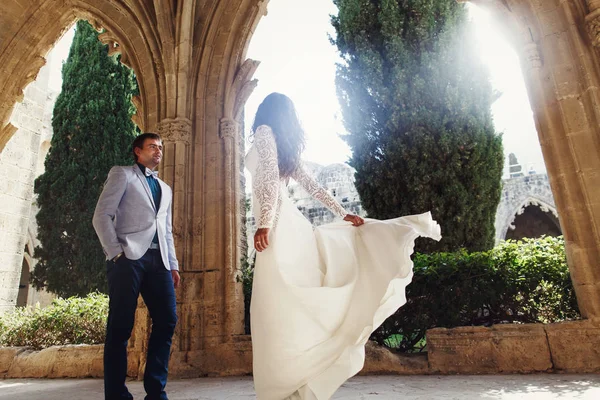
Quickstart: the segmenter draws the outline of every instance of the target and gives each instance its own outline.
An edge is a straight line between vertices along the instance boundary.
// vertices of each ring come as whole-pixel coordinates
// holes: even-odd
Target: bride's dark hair
[[[300,164],[301,155],[305,147],[304,131],[302,128],[293,103],[289,97],[279,93],[271,93],[266,97],[258,108],[252,128],[253,135],[259,126],[266,125],[272,129],[276,141],[278,154],[278,162],[280,177],[285,178],[290,177]]]

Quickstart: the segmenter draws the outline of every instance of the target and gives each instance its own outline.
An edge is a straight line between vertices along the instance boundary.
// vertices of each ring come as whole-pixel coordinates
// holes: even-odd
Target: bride
[[[252,127],[254,142],[246,157],[246,165],[252,176],[252,206],[258,229],[254,237],[254,245],[257,251],[250,312],[253,350],[253,373],[257,400],[282,400],[287,399],[328,400],[344,382],[363,368],[365,355],[365,345],[371,333],[389,316],[405,303],[405,289],[412,279],[412,255],[415,239],[420,236],[440,240],[440,229],[429,213],[382,221],[367,219],[348,213],[309,175],[300,158],[304,147],[304,135],[292,101],[281,93],[271,93],[259,107]],[[322,202],[336,215],[345,220],[314,228],[287,196],[285,188],[290,178],[295,180],[311,195]]]

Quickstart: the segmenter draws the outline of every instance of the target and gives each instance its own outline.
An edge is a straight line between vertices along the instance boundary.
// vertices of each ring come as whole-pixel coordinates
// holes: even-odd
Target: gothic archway
[[[266,10],[267,0],[187,0],[174,2],[166,0],[26,0],[4,8],[0,26],[0,149],[15,130],[8,123],[11,111],[26,85],[34,79],[44,61],[43,56],[66,28],[78,18],[94,20],[108,31],[103,39],[116,50],[123,52],[125,61],[134,69],[140,82],[141,97],[138,101],[139,125],[146,130],[158,130],[165,138],[165,156],[160,173],[174,190],[173,217],[177,252],[182,266],[183,288],[178,294],[179,321],[171,372],[181,376],[196,376],[200,374],[236,374],[249,372],[249,346],[243,332],[243,298],[241,288],[235,281],[240,251],[240,171],[239,112],[254,84],[250,78],[257,64],[244,58],[254,28]],[[491,7],[504,22],[521,60],[543,152],[567,245],[568,257],[582,315],[587,318],[600,317],[600,161],[598,157],[600,121],[600,68],[595,45],[600,44],[599,2],[592,0],[545,1],[537,0],[476,0],[477,4]],[[133,370],[143,368],[144,336],[149,325],[141,309],[131,346]]]
[[[533,199],[531,199],[517,212],[510,224],[505,235],[505,239],[519,240],[525,238],[537,238],[543,236],[560,236],[562,233],[556,211],[547,206],[541,204]]]

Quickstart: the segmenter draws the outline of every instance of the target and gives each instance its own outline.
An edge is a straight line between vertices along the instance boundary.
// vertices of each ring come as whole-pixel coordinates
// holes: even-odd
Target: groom
[[[172,232],[172,189],[159,178],[155,169],[161,160],[163,147],[160,136],[154,133],[143,133],[133,141],[132,148],[135,166],[116,166],[111,169],[97,204],[93,218],[93,224],[107,258],[107,273],[109,292],[109,311],[104,356],[104,384],[106,400],[133,399],[125,384],[127,369],[127,343],[133,327],[138,295],[142,295],[152,320],[152,332],[149,340],[144,381],[146,400],[167,400],[166,389],[171,342],[177,320],[175,290],[180,282]]]

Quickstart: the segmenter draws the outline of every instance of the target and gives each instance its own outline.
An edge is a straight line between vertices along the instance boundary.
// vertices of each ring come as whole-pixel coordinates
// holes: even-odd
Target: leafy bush
[[[383,345],[402,351],[411,352],[425,350],[425,330],[436,327],[450,327],[477,325],[486,326],[503,323],[548,323],[580,318],[578,308],[566,261],[563,237],[545,237],[537,239],[525,239],[521,241],[506,241],[489,251],[470,253],[463,251],[450,253],[414,254],[414,279],[407,289],[407,303],[388,319],[372,334],[372,339]],[[248,308],[252,289],[253,263],[244,260],[240,279],[243,283]]]
[[[84,298],[73,297],[66,299],[59,298],[54,300],[50,306],[43,308],[35,307],[17,308],[11,312],[0,315],[0,346],[27,346],[40,349],[55,345],[78,344],[95,344],[104,342],[107,316],[108,312],[108,296],[98,293],[92,293]]]
[[[545,237],[537,239],[525,239],[521,241],[506,241],[490,251],[471,253],[461,251],[452,253],[418,254],[414,255],[414,279],[407,289],[408,302],[386,321],[371,337],[378,342],[401,351],[419,351],[424,349],[426,330],[435,327],[448,327],[510,323],[548,323],[580,318],[578,308],[566,261],[563,238]]]

